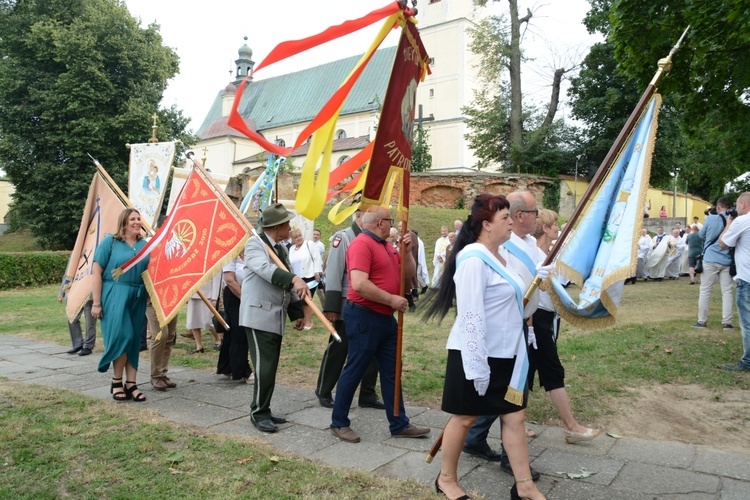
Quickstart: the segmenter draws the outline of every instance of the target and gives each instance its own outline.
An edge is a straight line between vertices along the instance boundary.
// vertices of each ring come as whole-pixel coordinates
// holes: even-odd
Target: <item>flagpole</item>
[[[316,315],[328,332],[336,341],[340,343],[341,339],[333,325],[328,320],[309,296],[304,299],[306,304],[311,308],[312,312]],[[269,255],[276,266],[286,271],[289,271],[272,248],[269,245]],[[259,236],[254,227],[242,212],[238,210],[239,214],[248,226],[252,235]],[[200,164],[193,159],[194,154],[190,152],[185,156],[192,161],[194,166],[202,171],[208,178],[208,175]],[[224,200],[228,204],[235,204],[221,189],[216,191]]]
[[[397,316],[397,334],[395,372],[393,415],[398,417],[400,413],[401,378],[402,372],[403,325],[404,321],[404,311],[399,310]],[[402,219],[402,234],[400,244],[401,261],[400,272],[399,295],[405,297],[405,258],[406,247],[404,241],[404,236],[410,231],[408,225],[408,212],[406,212]],[[412,245],[417,244],[417,242],[412,242]],[[405,171],[405,175],[408,175],[408,171]]]
[[[130,208],[135,208],[131,201],[129,199],[109,175],[100,163],[94,157],[89,154],[89,156],[93,161],[98,171],[105,179],[121,198],[124,203]],[[228,332],[231,328],[216,309],[211,301],[198,289],[197,293],[201,299],[209,309],[213,315],[222,325]],[[142,225],[148,234],[152,235],[155,233],[148,223],[148,222],[142,219]],[[156,340],[160,340],[161,330],[157,334]]]
[[[445,430],[445,427],[447,427],[447,422],[445,426],[441,431],[441,432],[435,441],[424,461],[429,464],[432,462],[437,453],[441,448]]]
[[[681,45],[690,27],[689,25],[666,57],[658,61],[658,68],[654,76],[641,97],[594,176],[590,182],[580,201],[575,207],[571,216],[543,263],[544,267],[552,263],[566,240],[569,233],[584,210],[589,199],[597,189],[609,170],[614,160],[619,153],[634,128],[656,89],[656,85],[662,76],[672,68],[672,57]],[[543,281],[537,276],[532,282],[525,294],[523,301],[525,306]]]

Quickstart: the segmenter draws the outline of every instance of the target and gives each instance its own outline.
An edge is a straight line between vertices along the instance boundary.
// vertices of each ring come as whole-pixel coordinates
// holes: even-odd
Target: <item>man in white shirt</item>
[[[725,369],[735,371],[750,371],[750,214],[750,191],[741,194],[736,203],[737,216],[728,218],[726,227],[720,236],[719,242],[722,249],[735,248],[734,256],[736,267],[736,273],[734,280],[737,285],[737,293],[736,302],[742,335],[744,353],[738,364],[732,365],[725,365]]]
[[[313,242],[312,240],[313,245],[319,252],[322,260],[324,261],[323,257],[325,253],[325,244],[321,240],[321,233],[319,229],[314,229],[313,232]]]
[[[434,268],[433,276],[431,286],[433,288],[439,288],[439,281],[441,277],[446,256],[446,251],[449,244],[448,234],[448,230],[447,226],[441,226],[441,236],[436,240],[433,260]]]
[[[417,275],[418,283],[421,290],[420,293],[425,293],[430,283],[429,272],[427,267],[425,247],[424,242],[418,237],[418,257],[417,266],[418,264]],[[416,230],[414,234],[418,234]]]
[[[637,253],[638,257],[636,278],[647,279],[648,275],[646,272],[646,266],[645,266],[649,250],[651,249],[652,241],[648,234],[648,232],[644,227],[641,231],[641,235],[638,241],[638,251]],[[633,283],[636,281],[633,278]]]
[[[657,233],[652,240],[652,246],[646,264],[646,273],[648,277],[657,281],[663,281],[670,253],[670,237],[664,231],[663,227],[659,226],[657,229]]]
[[[679,279],[682,256],[685,249],[685,241],[680,234],[680,229],[676,228],[672,230],[669,244],[671,250],[666,269],[665,274],[669,279]]]

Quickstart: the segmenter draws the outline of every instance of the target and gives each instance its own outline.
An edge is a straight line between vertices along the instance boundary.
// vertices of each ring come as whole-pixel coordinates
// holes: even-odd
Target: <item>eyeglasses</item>
[[[539,210],[537,209],[533,209],[535,210],[519,210],[519,212],[528,213],[533,213],[537,218],[539,214]]]
[[[389,224],[392,226],[395,219],[393,218],[382,218],[381,221],[389,221]]]

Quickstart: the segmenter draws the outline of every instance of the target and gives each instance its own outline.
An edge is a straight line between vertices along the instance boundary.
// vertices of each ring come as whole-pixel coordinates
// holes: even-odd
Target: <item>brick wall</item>
[[[559,181],[550,178],[527,175],[496,173],[411,173],[410,205],[431,206],[439,208],[456,208],[462,196],[464,206],[468,208],[476,194],[489,193],[506,195],[515,190],[528,190],[535,194],[538,204],[542,206],[545,187]],[[247,191],[262,170],[254,171],[231,178],[226,192],[234,199],[240,199]],[[279,199],[294,199],[299,185],[299,174],[284,173],[279,178]]]

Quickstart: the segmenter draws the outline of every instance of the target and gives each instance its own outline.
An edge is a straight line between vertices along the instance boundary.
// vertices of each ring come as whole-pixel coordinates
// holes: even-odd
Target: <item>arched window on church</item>
[[[277,144],[282,147],[286,147],[286,144],[284,140],[282,139],[277,139]]]
[[[237,76],[241,76],[243,75],[242,71],[242,67],[238,66],[237,69]]]
[[[347,137],[346,131],[342,129],[338,129],[336,133],[336,139],[346,139]]]
[[[350,156],[346,155],[345,155],[341,157],[340,157],[337,163],[337,166],[340,166],[348,160],[350,159]]]

